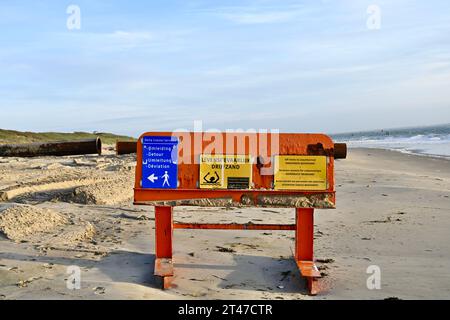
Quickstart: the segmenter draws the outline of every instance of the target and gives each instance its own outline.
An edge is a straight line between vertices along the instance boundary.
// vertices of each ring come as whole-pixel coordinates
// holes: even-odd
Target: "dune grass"
[[[117,140],[124,141],[135,141],[136,139],[126,136],[117,135],[110,133],[101,133],[93,132],[95,133],[81,132],[66,133],[54,132],[23,132],[11,130],[6,130],[0,129],[0,144],[17,144],[24,143],[41,142],[64,141],[71,141],[87,139],[92,139],[97,137],[101,137],[103,144],[114,144]]]

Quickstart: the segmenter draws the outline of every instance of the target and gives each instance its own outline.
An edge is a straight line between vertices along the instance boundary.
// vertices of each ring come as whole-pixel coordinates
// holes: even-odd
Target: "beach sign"
[[[271,132],[148,132],[142,135],[137,143],[137,161],[133,204],[155,206],[155,260],[154,273],[155,279],[164,290],[170,288],[174,273],[173,256],[173,230],[178,229],[240,230],[281,230],[295,232],[294,258],[302,277],[306,280],[309,294],[315,295],[320,291],[319,279],[321,275],[314,262],[313,246],[314,238],[314,209],[335,209],[334,158],[345,158],[347,149],[345,144],[334,144],[330,137],[322,134],[303,134]],[[243,223],[208,223],[174,222],[173,211],[176,206],[295,208],[295,223],[287,224]]]
[[[327,156],[301,156],[289,155],[287,156],[275,156],[274,190],[327,190]]]
[[[251,157],[247,155],[204,155],[202,154],[200,158],[200,189],[250,189],[252,181],[252,166]]]
[[[178,139],[174,137],[159,136],[142,137],[142,174],[141,187],[147,189],[176,189],[178,181]]]

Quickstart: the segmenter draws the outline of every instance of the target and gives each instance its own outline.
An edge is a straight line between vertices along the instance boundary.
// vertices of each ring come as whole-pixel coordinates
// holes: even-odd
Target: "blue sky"
[[[0,0],[0,128],[36,131],[107,131],[138,136],[142,132],[184,128],[193,130],[193,120],[202,120],[205,129],[264,128],[290,132],[325,132],[332,133],[395,127],[450,123],[450,1],[427,1],[323,0],[298,1],[262,0],[216,1],[189,0],[177,1],[139,1],[75,0],[68,2],[58,0],[20,1]],[[66,27],[67,7],[73,3],[81,8],[81,30],[70,30]],[[367,27],[367,7],[373,3],[381,9],[380,30],[372,30]]]

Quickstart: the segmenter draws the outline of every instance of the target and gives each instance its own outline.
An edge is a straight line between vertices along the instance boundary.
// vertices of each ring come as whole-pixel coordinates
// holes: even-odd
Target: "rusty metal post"
[[[102,151],[102,143],[100,137],[95,139],[83,140],[75,141],[53,142],[22,144],[12,144],[0,145],[0,157],[28,157],[51,156],[64,156],[75,155],[96,154],[101,155]]]
[[[314,263],[313,245],[314,239],[314,208],[296,208],[296,220],[295,243],[295,259],[302,276],[306,279],[309,293],[312,295],[316,295],[320,291],[317,279],[321,277],[320,273]]]
[[[156,258],[172,258],[172,246],[173,224],[173,219],[172,215],[173,210],[172,207],[160,207],[156,206],[155,209],[155,222],[156,244],[155,242],[156,250]]]
[[[303,261],[313,261],[313,215],[314,209],[310,208],[296,208],[296,232],[295,255],[295,259]]]
[[[156,255],[154,273],[157,283],[162,289],[166,289],[170,288],[171,282],[173,275],[172,250],[173,224],[173,208],[169,207],[155,206],[155,251]]]
[[[117,155],[132,154],[137,152],[137,142],[133,141],[117,141],[116,144],[116,153]]]

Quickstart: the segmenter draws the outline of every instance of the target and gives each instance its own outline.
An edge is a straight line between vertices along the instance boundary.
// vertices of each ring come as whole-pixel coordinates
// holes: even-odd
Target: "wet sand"
[[[12,239],[0,234],[0,299],[289,299],[382,299],[390,297],[405,299],[450,299],[450,161],[375,149],[351,149],[348,159],[336,161],[337,210],[316,210],[315,254],[324,277],[322,281],[326,290],[316,297],[309,297],[292,259],[293,233],[286,231],[232,231],[176,230],[174,254],[175,268],[174,289],[163,291],[158,289],[153,278],[154,226],[152,208],[131,206],[135,158],[131,156],[114,156],[110,150],[104,156],[90,156],[28,159],[0,158],[0,196],[6,201],[0,202],[0,212],[16,203],[55,212],[65,221],[51,229],[48,225],[41,235],[35,231],[29,237]],[[175,209],[175,220],[186,222],[219,222],[294,223],[294,209],[180,207]],[[381,269],[381,290],[369,290],[366,285],[367,268],[373,264]],[[81,290],[68,290],[66,280],[71,276],[67,272],[68,266],[79,266],[81,273]],[[96,231],[90,237],[69,237],[70,241],[52,241],[52,239],[67,239],[70,229],[90,223]]]

